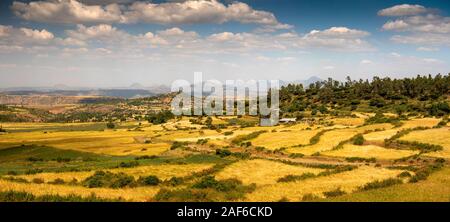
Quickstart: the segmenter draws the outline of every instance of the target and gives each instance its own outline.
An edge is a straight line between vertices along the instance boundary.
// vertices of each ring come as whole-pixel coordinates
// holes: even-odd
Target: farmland
[[[414,118],[402,120],[401,127],[386,123],[366,124],[364,120],[372,115],[367,114],[336,118],[328,117],[323,120],[315,120],[271,127],[245,126],[230,124],[230,119],[238,122],[253,121],[247,117],[215,118],[212,125],[221,125],[221,129],[210,129],[203,119],[185,117],[158,124],[141,121],[116,122],[113,129],[105,127],[106,123],[2,123],[3,132],[0,136],[0,192],[26,192],[36,196],[51,195],[66,196],[75,195],[81,198],[89,198],[93,195],[100,200],[143,201],[188,201],[293,201],[352,200],[377,200],[378,190],[363,191],[362,187],[375,181],[395,180],[399,185],[381,189],[380,192],[390,192],[397,187],[412,189],[416,186],[434,186],[435,176],[448,172],[447,168],[431,174],[430,178],[416,183],[409,182],[422,169],[449,159],[449,148],[450,128],[446,125],[435,128],[442,119],[436,118]],[[417,142],[442,146],[442,150],[425,152],[403,145],[399,147],[385,144],[383,140],[395,137],[394,141]],[[204,180],[211,180],[219,184],[234,184],[237,191],[219,191],[214,187],[202,187]],[[437,197],[404,197],[408,200],[446,201],[442,197],[449,194],[444,190]],[[194,193],[203,193],[206,199],[196,199]],[[362,143],[355,143],[355,139],[359,134],[364,138]],[[106,179],[96,176],[107,174],[111,181],[101,182]],[[407,130],[397,138],[395,134]],[[416,195],[405,191],[401,191],[408,195]],[[100,180],[92,183],[93,178]]]
[[[449,76],[436,75],[404,79],[374,78],[371,82],[350,80],[344,83],[330,79],[307,86],[289,84],[280,88],[280,117],[288,120],[272,126],[260,126],[260,115],[176,116],[169,110],[174,93],[134,99],[100,97],[78,100],[47,97],[43,100],[28,96],[21,99],[18,95],[7,104],[0,104],[0,201],[127,201],[144,202],[267,201],[271,202],[326,201],[450,201],[450,191],[448,187],[450,152],[450,133]]]

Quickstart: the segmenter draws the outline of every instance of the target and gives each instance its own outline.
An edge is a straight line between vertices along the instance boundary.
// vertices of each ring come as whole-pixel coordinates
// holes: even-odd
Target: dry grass
[[[359,118],[334,118],[330,119],[330,121],[337,125],[350,126],[358,126],[364,124],[365,119],[361,117]]]
[[[286,147],[290,147],[298,145],[304,145],[309,144],[310,139],[321,130],[281,130],[277,132],[272,132],[264,133],[260,135],[255,139],[251,141],[253,146],[260,146],[269,149],[273,150],[279,148]]]
[[[157,155],[169,149],[170,145],[169,143],[159,142],[146,144],[144,139],[138,139],[141,138],[150,138],[155,135],[152,131],[138,131],[116,130],[108,130],[104,131],[80,131],[58,132],[48,132],[46,133],[38,131],[30,132],[3,134],[0,143],[0,148],[10,147],[25,144],[33,144],[50,146],[61,149],[69,149],[102,154],[115,155]]]
[[[397,128],[389,129],[382,131],[374,132],[364,135],[364,138],[369,141],[380,142],[381,142],[393,136],[400,131],[405,129],[409,129],[419,127],[432,127],[436,125],[440,122],[440,119],[432,118],[424,118],[420,119],[413,119],[405,121],[403,125],[402,126]]]
[[[211,168],[214,164],[190,164],[184,165],[167,164],[163,165],[154,165],[142,166],[131,168],[124,168],[108,169],[106,170],[115,173],[122,172],[134,176],[136,179],[140,176],[144,176],[153,175],[157,176],[161,179],[169,179],[172,177],[181,177],[189,175],[195,172],[199,172]],[[93,171],[87,171],[83,172],[74,172],[52,173],[42,173],[31,175],[25,175],[15,176],[24,179],[31,181],[36,178],[42,179],[46,182],[51,182],[58,178],[62,179],[66,182],[70,182],[74,179],[81,181],[90,176],[95,172]]]
[[[278,162],[267,160],[257,159],[252,160],[247,160],[238,162],[228,166],[217,174],[216,178],[220,179],[224,179],[235,178],[242,181],[245,184],[249,184],[254,183],[260,185],[275,184],[279,178],[292,174],[293,175],[300,175],[304,173],[312,173],[316,174],[322,172],[322,169],[302,167],[303,166],[296,166],[285,164]]]
[[[448,127],[442,127],[444,128],[430,129],[428,130],[414,131],[400,138],[400,140],[410,141],[414,141],[424,143],[439,145],[441,145],[444,149],[441,151],[430,153],[425,154],[429,156],[441,158],[450,158],[450,128]]]
[[[121,189],[99,188],[89,188],[78,186],[59,185],[43,184],[34,184],[18,183],[4,180],[0,179],[0,191],[21,191],[31,193],[37,196],[46,195],[57,194],[61,196],[66,196],[72,194],[79,195],[85,197],[95,194],[97,197],[104,198],[116,199],[121,198],[128,201],[148,201],[159,191],[159,187],[147,187],[127,188]]]
[[[258,188],[254,192],[247,195],[245,201],[259,201],[270,202],[277,201],[283,198],[286,198],[291,201],[299,201],[306,194],[312,194],[320,197],[324,197],[323,192],[334,190],[338,188],[348,193],[354,191],[359,187],[364,185],[369,182],[377,180],[381,180],[397,176],[397,175],[403,171],[397,170],[390,170],[382,168],[378,168],[365,166],[362,166],[357,169],[324,177],[313,178],[300,181],[285,183],[278,183],[265,186]]]
[[[322,154],[327,156],[340,157],[349,157],[372,158],[390,160],[397,159],[420,153],[417,151],[403,150],[391,149],[387,149],[379,146],[371,145],[359,146],[351,144],[347,144],[341,149],[323,152]]]
[[[311,155],[317,152],[321,152],[331,150],[335,147],[340,143],[346,140],[350,139],[357,134],[365,132],[366,130],[385,129],[386,127],[390,127],[390,124],[374,124],[376,125],[371,125],[355,128],[341,129],[337,129],[325,132],[320,138],[319,142],[316,144],[308,146],[297,148],[291,148],[286,151],[292,153],[301,153],[307,155]]]

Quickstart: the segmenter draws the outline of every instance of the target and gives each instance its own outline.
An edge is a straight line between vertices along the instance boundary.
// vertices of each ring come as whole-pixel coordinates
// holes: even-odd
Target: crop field
[[[395,177],[403,171],[395,170],[381,169],[372,167],[362,166],[357,169],[350,171],[328,176],[315,178],[294,182],[280,183],[264,186],[256,189],[256,191],[247,196],[245,200],[252,201],[276,201],[284,199],[287,199],[291,201],[301,201],[303,197],[308,194],[316,196],[320,198],[324,196],[324,192],[335,190],[339,188],[344,192],[349,193],[354,191],[365,184],[372,181],[385,179]]]
[[[258,185],[262,185],[273,184],[277,183],[277,179],[281,178],[287,175],[300,175],[306,173],[318,174],[324,170],[316,168],[311,168],[299,166],[295,166],[277,162],[268,160],[255,159],[253,160],[247,160],[234,163],[224,169],[215,176],[219,179],[226,179],[235,178],[241,180],[245,184],[249,184],[254,183]]]
[[[425,155],[434,157],[445,158],[450,158],[450,127],[444,127],[443,128],[431,129],[418,131],[414,131],[400,138],[400,140],[418,142],[430,144],[439,145],[443,147],[443,150],[427,154]]]
[[[379,146],[373,145],[368,145],[360,146],[351,144],[347,144],[341,149],[323,152],[322,154],[326,156],[341,157],[346,157],[373,158],[385,160],[393,160],[402,158],[414,155],[419,154],[419,151],[404,150],[392,149],[387,149]]]
[[[384,129],[390,126],[387,124],[378,124],[374,125],[371,125],[354,128],[336,129],[327,131],[321,136],[319,141],[315,144],[310,145],[302,147],[288,149],[287,152],[292,153],[300,153],[306,155],[311,155],[313,154],[331,150],[340,144],[340,143],[350,139],[356,135],[364,132],[370,130],[380,130]]]
[[[449,171],[446,162],[450,157],[450,127],[437,118],[413,118],[401,120],[401,124],[391,123],[367,123],[368,119],[374,117],[373,113],[357,113],[350,117],[332,117],[309,119],[292,124],[282,124],[270,127],[257,126],[255,118],[245,117],[184,118],[173,119],[161,124],[153,124],[146,121],[130,121],[116,122],[114,128],[108,128],[106,122],[78,123],[1,123],[4,132],[0,132],[0,192],[23,191],[38,196],[50,194],[62,196],[77,195],[83,198],[94,197],[107,200],[132,201],[297,201],[359,200],[390,200],[373,198],[379,192],[393,192],[400,187],[405,187],[404,195],[415,196],[414,187],[430,186],[438,193],[435,199],[428,197],[404,197],[405,201],[419,199],[442,201],[450,191],[437,189],[443,184],[435,176]],[[428,172],[429,178],[415,178],[416,173],[431,166],[445,167],[437,172]],[[427,146],[438,145],[442,150],[422,152],[411,141]],[[225,186],[230,183],[235,187],[233,192],[220,190],[214,184]],[[385,144],[383,140],[391,138],[394,143]],[[396,195],[386,194],[396,200]],[[420,180],[416,184],[409,181]]]

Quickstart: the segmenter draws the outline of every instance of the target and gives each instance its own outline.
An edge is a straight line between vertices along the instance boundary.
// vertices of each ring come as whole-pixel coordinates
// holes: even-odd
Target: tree
[[[106,125],[108,129],[114,129],[115,128],[115,124],[112,122],[108,122]]]

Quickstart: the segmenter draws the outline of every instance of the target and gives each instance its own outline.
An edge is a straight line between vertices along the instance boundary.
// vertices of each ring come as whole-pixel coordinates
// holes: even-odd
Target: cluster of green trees
[[[342,82],[331,79],[314,83],[305,88],[302,84],[291,84],[281,87],[280,92],[280,98],[281,112],[288,113],[307,110],[311,110],[314,114],[318,112],[327,113],[329,109],[338,107],[344,110],[354,110],[364,106],[377,110],[393,111],[401,114],[405,112],[417,112],[424,113],[435,116],[441,116],[450,113],[450,107],[446,98],[450,93],[450,75],[441,76],[440,74],[435,76],[419,76],[412,78],[395,79],[374,77],[372,81],[359,79],[359,81],[352,80],[348,76],[346,81]]]
[[[153,124],[160,124],[165,123],[169,120],[175,117],[173,113],[171,111],[167,110],[163,110],[163,111],[147,115],[146,118],[148,121],[149,122]]]

